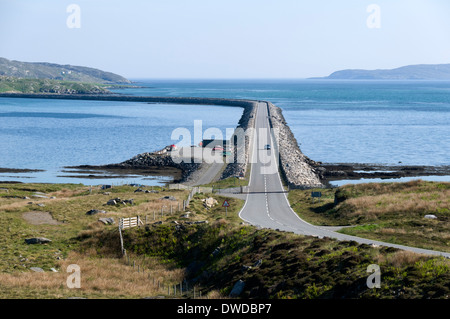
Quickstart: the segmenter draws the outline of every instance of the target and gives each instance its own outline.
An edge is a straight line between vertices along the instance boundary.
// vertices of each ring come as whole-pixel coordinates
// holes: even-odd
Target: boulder
[[[247,265],[243,265],[241,268],[241,271],[244,272],[248,271],[252,269],[252,267]]]
[[[160,199],[162,200],[167,200],[176,201],[176,198],[172,196],[165,196]]]
[[[44,244],[52,242],[50,241],[52,240],[42,237],[38,238],[33,238],[25,239],[25,242],[28,244]]]
[[[30,267],[30,271],[31,270],[35,272],[43,272],[45,271],[41,268],[37,267]]]
[[[218,247],[212,252],[212,256],[214,257],[218,256],[221,252],[221,251],[220,247]]]
[[[115,222],[114,218],[99,218],[98,221],[101,222],[106,225],[110,225],[115,224]]]
[[[122,202],[123,204],[127,204],[134,205],[134,199],[130,199],[128,200],[123,200]]]
[[[37,194],[33,194],[35,195],[32,195],[32,197],[39,198],[47,199],[50,197],[43,195]]]
[[[253,267],[257,267],[261,266],[262,262],[262,259],[257,260],[254,264]]]
[[[236,297],[240,296],[245,286],[245,282],[241,280],[237,281],[239,282],[236,282],[229,295],[229,297]]]
[[[201,201],[203,201],[204,202],[204,206],[207,208],[212,208],[213,206],[218,204],[217,200],[211,197],[207,198]]]
[[[91,210],[87,212],[86,211],[86,215],[93,215],[101,213],[102,214],[106,214],[107,212],[103,210],[98,210],[95,209]]]
[[[424,218],[429,219],[437,219],[437,216],[430,214],[429,215],[425,215]]]

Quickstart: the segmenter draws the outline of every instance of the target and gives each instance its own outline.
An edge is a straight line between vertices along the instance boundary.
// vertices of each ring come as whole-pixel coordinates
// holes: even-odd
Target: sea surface
[[[137,103],[133,102],[85,101],[0,98],[0,168],[37,169],[45,172],[29,172],[17,174],[9,173],[0,173],[0,181],[10,181],[56,183],[82,183],[86,185],[115,184],[133,184],[156,185],[171,181],[173,177],[149,177],[133,176],[121,177],[114,174],[90,172],[76,178],[68,176],[77,175],[65,166],[100,165],[118,163],[127,160],[140,153],[155,151],[175,143],[182,146],[197,145],[203,136],[194,136],[194,123],[206,129],[210,127],[218,128],[226,136],[228,128],[235,128],[243,112],[243,108],[215,106]],[[105,176],[100,179],[85,178],[88,175]],[[172,135],[180,130],[185,133],[180,139],[178,134]]]
[[[149,96],[237,98],[267,100],[280,107],[303,152],[313,160],[329,163],[365,163],[413,165],[450,165],[450,81],[366,81],[300,80],[167,80],[133,79],[138,88],[114,90],[118,93]],[[175,142],[170,136],[175,128],[187,128],[194,136],[194,120],[201,120],[203,131],[211,127],[217,127],[226,135],[225,128],[235,128],[243,109],[228,107],[151,104],[128,102],[58,101],[31,99],[6,99],[0,98],[0,167],[45,169],[44,173],[0,174],[0,180],[19,180],[27,182],[79,182],[87,184],[98,184],[110,182],[59,177],[63,166],[88,164],[95,165],[121,162],[143,152],[153,151]],[[170,179],[147,180],[146,184],[165,182]],[[192,145],[200,141],[192,137]],[[438,177],[445,180],[449,177]]]

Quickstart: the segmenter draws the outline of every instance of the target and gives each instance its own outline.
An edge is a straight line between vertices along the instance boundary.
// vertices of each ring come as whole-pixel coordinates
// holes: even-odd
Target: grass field
[[[376,183],[347,185],[337,189],[315,190],[323,192],[320,202],[311,200],[311,191],[296,190],[290,191],[289,198],[292,207],[300,217],[313,224],[326,226],[351,225],[356,227],[345,228],[340,232],[352,235],[374,239],[393,243],[450,252],[450,183],[436,182],[430,182],[418,180],[404,183]],[[435,215],[437,219],[427,219],[424,215]]]

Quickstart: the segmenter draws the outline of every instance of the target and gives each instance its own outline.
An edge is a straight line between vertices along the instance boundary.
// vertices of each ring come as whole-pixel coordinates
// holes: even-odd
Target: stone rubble
[[[324,187],[317,172],[312,165],[313,161],[303,154],[300,149],[297,141],[282,115],[282,110],[269,102],[270,121],[275,133],[278,133],[278,145],[281,170],[290,188],[298,188],[305,189],[319,187]]]

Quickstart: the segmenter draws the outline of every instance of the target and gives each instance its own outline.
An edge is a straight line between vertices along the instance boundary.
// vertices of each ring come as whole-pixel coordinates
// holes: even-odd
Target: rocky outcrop
[[[270,123],[274,131],[278,133],[278,144],[280,164],[280,169],[284,177],[290,188],[300,188],[304,189],[318,187],[324,187],[315,168],[313,167],[314,161],[311,160],[301,152],[297,141],[282,115],[282,110],[268,101]]]
[[[236,282],[231,291],[229,295],[229,297],[234,298],[239,297],[242,293],[245,287],[245,282],[241,280],[240,280]]]
[[[25,243],[28,244],[46,244],[51,242],[51,240],[43,237],[39,237],[37,238],[33,238],[25,239]]]
[[[115,224],[115,222],[114,218],[99,218],[98,221],[106,225],[111,225]]]
[[[113,165],[116,167],[125,168],[138,168],[161,167],[171,167],[179,169],[182,171],[182,181],[186,180],[191,174],[197,170],[200,165],[199,163],[195,163],[194,161],[177,163],[173,159],[169,154],[161,155],[157,155],[146,152],[138,155],[128,160],[118,164]],[[112,167],[112,164],[107,166]]]
[[[87,213],[86,211],[86,215],[91,215],[102,214],[106,214],[107,212],[103,210],[99,210],[93,209],[91,211],[90,209]]]

